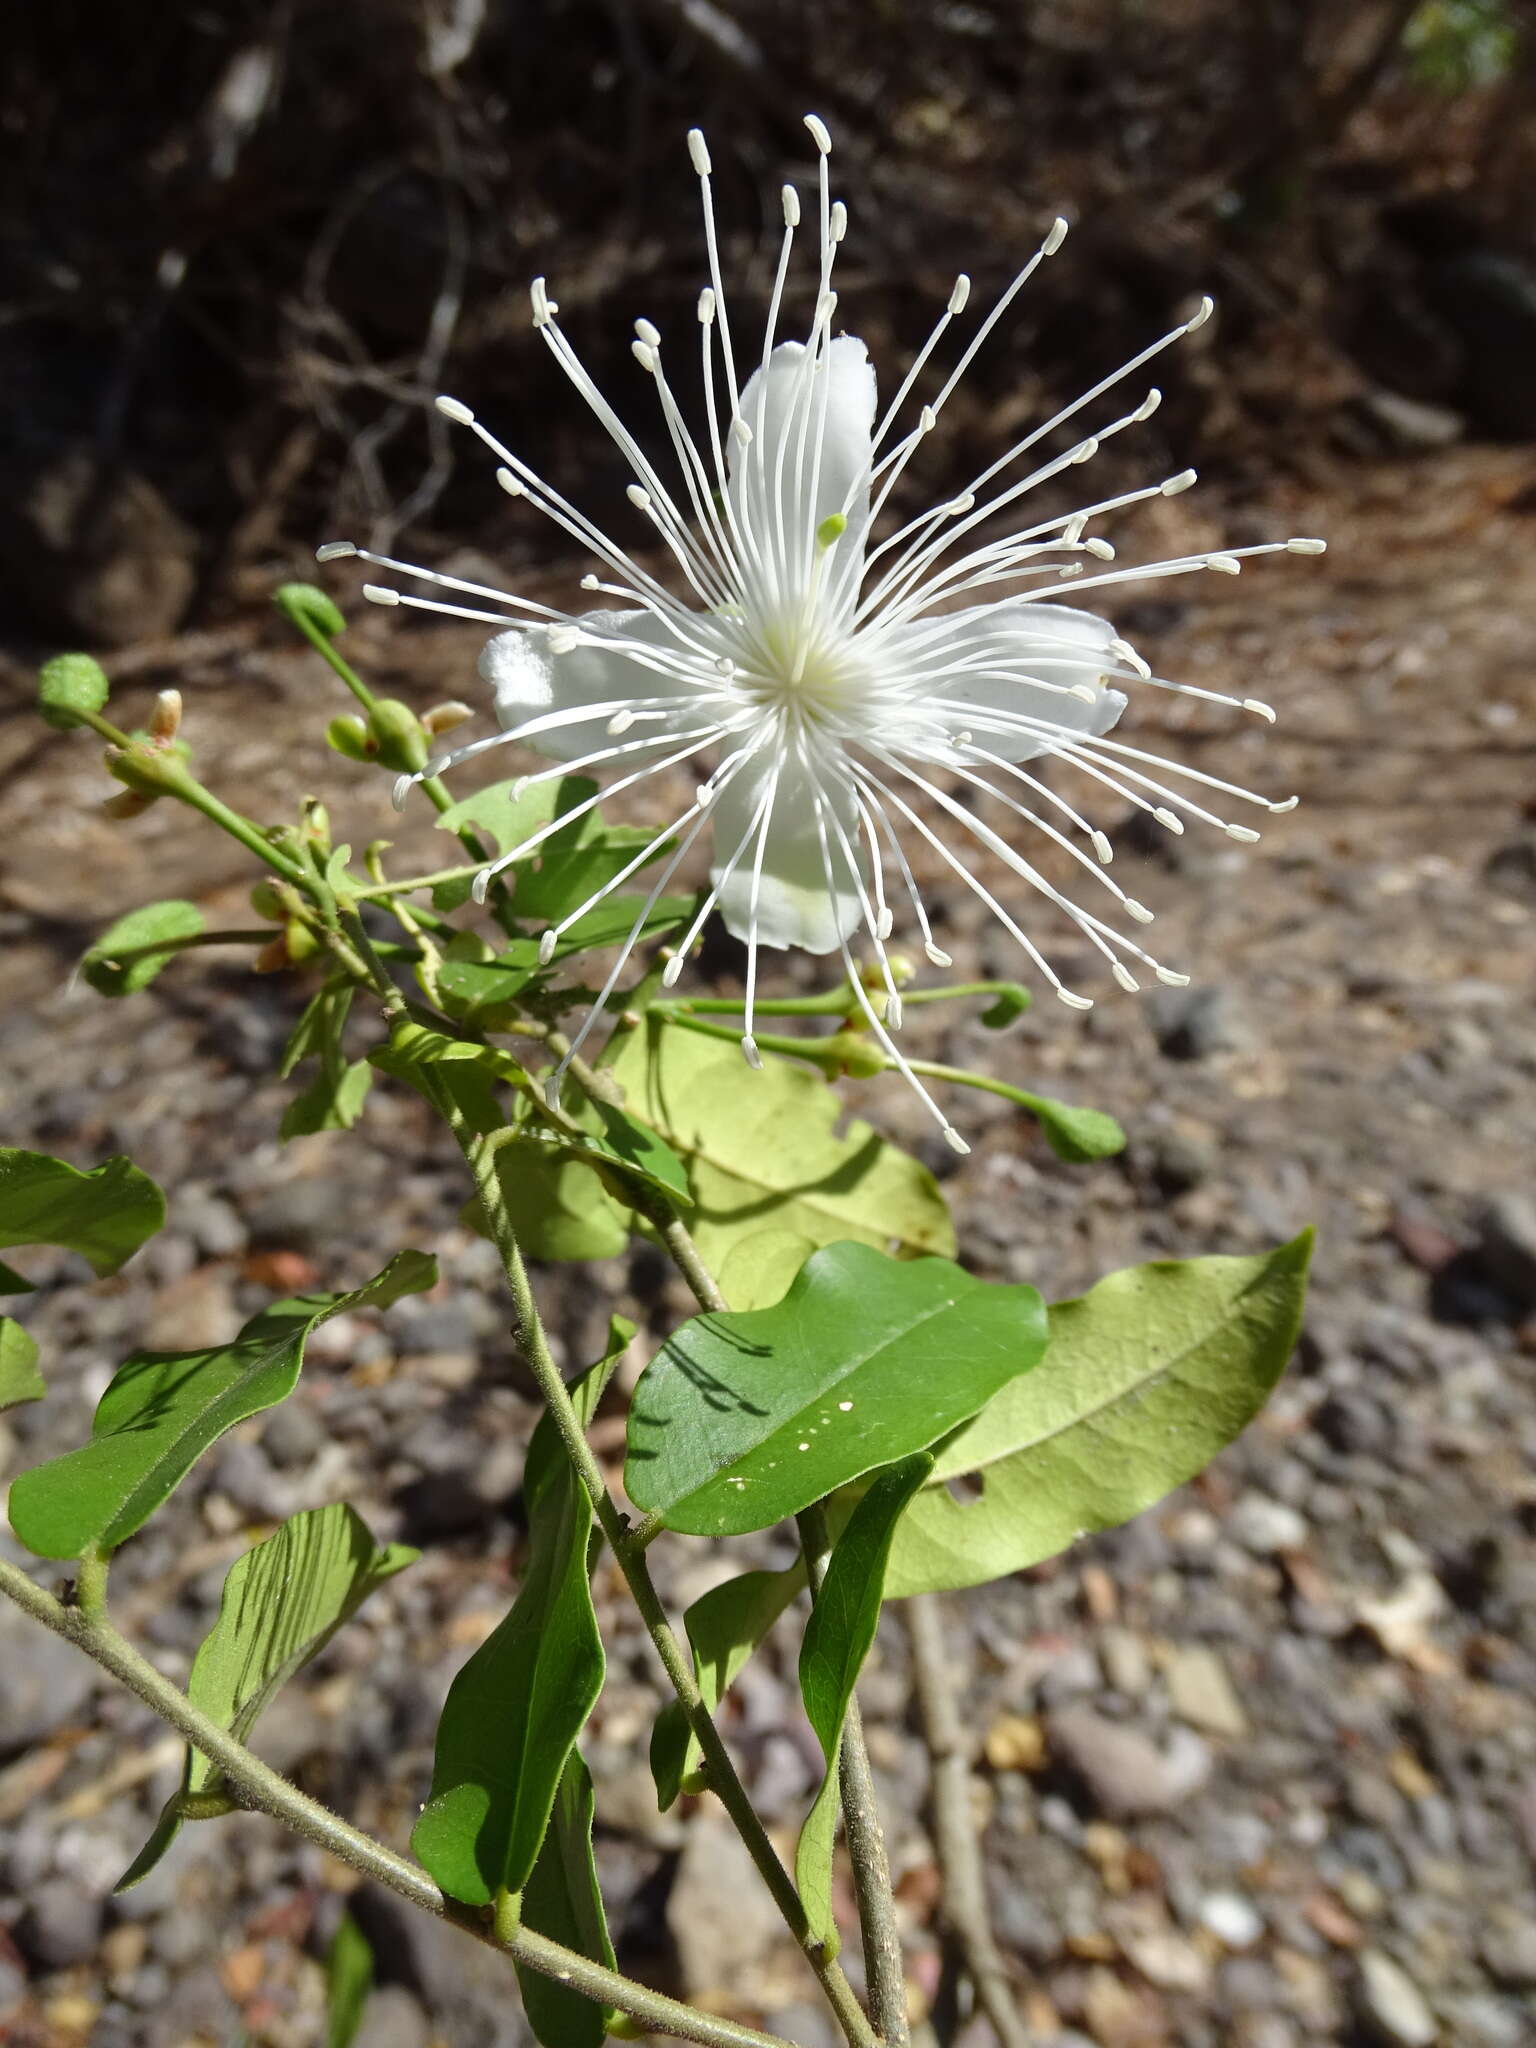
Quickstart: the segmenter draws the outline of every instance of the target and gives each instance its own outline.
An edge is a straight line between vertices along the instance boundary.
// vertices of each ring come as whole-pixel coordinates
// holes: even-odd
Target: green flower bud
[[[326,730],[327,743],[331,748],[349,759],[364,761],[373,758],[374,752],[367,725],[356,715],[347,714],[332,718]]]
[[[249,893],[249,901],[254,912],[263,919],[275,923],[285,921],[289,914],[280,892],[270,880],[257,881]]]
[[[368,729],[374,744],[373,751],[380,764],[395,771],[413,773],[421,768],[428,757],[429,749],[427,737],[416,714],[400,700],[381,698],[371,707],[368,716]]]
[[[344,616],[332,598],[317,586],[300,582],[293,582],[282,585],[274,595],[274,604],[288,619],[302,630],[306,625],[328,639],[345,631],[346,623]]]
[[[296,965],[312,957],[319,949],[319,941],[310,927],[298,919],[290,918],[284,927],[284,942],[288,964]]]
[[[90,656],[80,653],[66,653],[52,658],[43,665],[38,677],[38,709],[45,722],[56,729],[65,730],[75,728],[84,722],[81,714],[101,714],[109,700],[109,682],[100,665]]]
[[[108,746],[105,756],[106,766],[113,777],[138,794],[151,798],[165,794],[182,795],[191,784],[186,766],[191,750],[182,742],[153,741],[142,735],[134,735],[127,747]]]

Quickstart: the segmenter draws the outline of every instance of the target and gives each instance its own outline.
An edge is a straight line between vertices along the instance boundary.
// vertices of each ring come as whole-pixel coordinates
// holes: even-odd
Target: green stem
[[[737,1774],[696,1681],[691,1664],[666,1617],[642,1553],[632,1541],[627,1521],[614,1504],[547,1342],[530,1281],[494,1165],[494,1149],[464,1115],[440,1076],[429,1065],[422,1069],[425,1089],[452,1131],[473,1176],[485,1218],[502,1259],[525,1356],[604,1537],[620,1567],[649,1636],[703,1752],[711,1787],[722,1801],[790,1929],[818,1977],[847,2039],[858,2048],[873,2048],[874,2035],[842,1971],[812,1935],[801,1900]]]
[[[843,1727],[837,1767],[845,1834],[858,1905],[864,1959],[872,2016],[881,2041],[891,2048],[906,2048],[910,2040],[904,1961],[884,1836],[857,1698],[850,1696]],[[818,1503],[796,1516],[813,1604],[826,1574],[830,1545],[825,1509]]]
[[[110,1555],[93,1550],[83,1554],[78,1563],[75,1584],[75,1604],[79,1612],[92,1623],[105,1623]]]
[[[377,701],[376,696],[338,652],[329,638],[301,607],[292,609],[281,605],[284,614],[342,681],[365,711],[371,710]]]
[[[783,2040],[695,2010],[640,1985],[545,1937],[521,1927],[494,1927],[448,1900],[420,1867],[358,1830],[282,1777],[197,1707],[107,1623],[54,1598],[17,1567],[0,1558],[0,1591],[36,1620],[70,1642],[134,1693],[219,1769],[249,1807],[264,1812],[417,1907],[448,1921],[527,1968],[564,1982],[602,2004],[611,2005],[654,2031],[703,2044],[705,2048],[789,2048]]]

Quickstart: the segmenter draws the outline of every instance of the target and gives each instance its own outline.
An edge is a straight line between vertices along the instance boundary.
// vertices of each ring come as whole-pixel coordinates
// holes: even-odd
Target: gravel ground
[[[1060,1297],[1145,1256],[1256,1249],[1318,1222],[1317,1282],[1298,1359],[1263,1419],[1194,1486],[1068,1558],[948,1604],[953,1652],[966,1673],[998,1930],[1041,2048],[1301,2048],[1301,2043],[1515,2048],[1536,2038],[1536,1203],[1536,1028],[1528,1001],[1536,889],[1529,457],[1479,450],[1365,472],[1319,496],[1296,487],[1235,511],[1228,532],[1327,531],[1334,552],[1120,616],[1163,673],[1264,694],[1282,713],[1276,732],[1170,711],[1142,723],[1215,771],[1305,796],[1254,850],[1195,835],[1120,858],[1195,984],[1140,1000],[1110,994],[1084,1019],[1044,1004],[1002,1042],[969,1023],[922,1023],[939,1057],[1003,1063],[1030,1086],[1114,1111],[1133,1135],[1123,1160],[1067,1169],[1003,1103],[960,1105],[976,1151],[958,1172],[892,1082],[849,1089],[859,1109],[945,1171],[967,1261]],[[439,1293],[318,1331],[299,1394],[219,1447],[117,1565],[120,1620],[177,1676],[213,1617],[224,1570],[253,1535],[295,1508],[348,1498],[381,1535],[429,1544],[262,1722],[257,1747],[313,1790],[401,1845],[429,1778],[433,1724],[451,1675],[507,1604],[520,1552],[520,1466],[535,1408],[509,1339],[489,1249],[459,1227],[460,1172],[411,1099],[378,1087],[356,1133],[274,1143],[285,1088],[268,1077],[303,991],[194,958],[123,1006],[62,986],[72,955],[106,917],[152,894],[192,893],[218,921],[243,922],[240,864],[163,806],[127,830],[103,822],[91,748],[46,738],[19,712],[0,723],[8,821],[0,915],[16,1002],[0,1027],[6,1137],[86,1163],[124,1149],[170,1189],[170,1225],[117,1280],[85,1286],[68,1259],[28,1254],[50,1398],[0,1424],[0,1474],[78,1442],[106,1378],[132,1344],[217,1341],[276,1290],[353,1282],[407,1242],[439,1252]],[[179,1745],[65,1647],[0,1612],[0,2039],[21,2044],[311,2044],[323,2039],[321,1954],[352,1878],[253,1816],[191,1828],[147,1885],[115,1902],[107,1894],[177,1777]],[[710,1802],[655,1816],[643,1755],[660,1693],[648,1646],[599,1567],[612,1666],[590,1734],[610,1917],[630,1968],[818,2048],[829,2032]],[[261,644],[183,649],[190,730],[209,778],[256,808],[322,782],[354,844],[395,827],[379,782],[318,750],[324,676],[273,636]],[[521,2044],[525,2030],[495,1958],[373,1893],[351,1897],[380,1961],[365,2048]],[[900,1628],[887,1624],[870,1665],[864,1703],[919,1988],[936,1982],[935,1879]],[[738,1684],[728,1733],[765,1817],[790,1842],[817,1773],[786,1630]],[[647,1252],[538,1280],[562,1357],[582,1363],[617,1305],[654,1333],[685,1310],[677,1287]],[[469,642],[374,625],[356,636],[389,684],[422,705],[463,686]],[[1015,973],[1004,939],[947,890],[957,972]],[[724,1575],[711,1545],[675,1539],[652,1554],[674,1606]],[[1148,549],[1202,543],[1181,499]],[[431,854],[421,819],[395,830],[401,861]],[[602,1419],[596,1440],[617,1473],[621,1425]],[[777,1557],[773,1534],[736,1546],[740,1563]],[[125,698],[168,679],[148,661]]]

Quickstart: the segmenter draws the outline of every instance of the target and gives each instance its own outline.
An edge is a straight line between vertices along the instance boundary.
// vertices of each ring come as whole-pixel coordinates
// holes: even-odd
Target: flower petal
[[[1110,647],[1117,636],[1112,624],[1094,615],[1063,606],[1007,600],[919,622],[893,635],[892,654],[911,661],[920,675],[926,664],[931,695],[965,710],[934,709],[932,715],[951,731],[972,730],[977,743],[1002,760],[1018,763],[1041,754],[1050,743],[1023,729],[985,723],[984,716],[969,727],[969,712],[1014,714],[1047,723],[1069,734],[1102,735],[1115,725],[1128,701],[1123,693],[1106,685],[1096,662],[1108,669],[1118,665]],[[1064,691],[1084,686],[1095,692],[1092,702]],[[943,639],[935,644],[933,628],[942,623]]]
[[[565,653],[554,654],[549,647],[550,627],[517,627],[492,637],[481,652],[478,672],[493,688],[497,720],[507,732],[547,713],[574,712],[591,705],[591,715],[528,736],[527,745],[554,760],[571,760],[602,747],[607,725],[619,706],[644,699],[671,698],[662,718],[649,718],[636,729],[636,736],[656,735],[659,748],[666,745],[674,732],[695,727],[710,714],[698,703],[700,684],[673,672],[677,658],[697,662],[702,683],[707,673],[704,659],[682,644],[668,623],[647,610],[603,610],[576,619],[583,641]],[[690,619],[690,633],[710,637],[708,619]],[[653,666],[647,658],[655,651],[674,657],[663,666]],[[639,765],[644,756],[627,756],[629,765]]]
[[[845,515],[848,527],[836,543],[841,560],[851,548],[862,552],[869,513],[871,450],[876,401],[875,373],[863,342],[852,336],[838,336],[813,362],[802,344],[786,341],[773,350],[766,369],[755,371],[741,394],[741,414],[753,436],[744,450],[732,436],[729,451],[729,492],[736,517],[754,533],[792,587],[802,586],[816,555],[818,530],[829,516]]]
[[[797,757],[765,750],[725,784],[713,808],[714,860],[711,879],[717,882],[739,847],[741,853],[719,893],[719,909],[727,927],[738,939],[749,940],[753,932],[753,871],[761,822],[757,814],[770,778],[777,777],[757,893],[755,925],[758,943],[772,948],[798,948],[817,955],[831,952],[861,924],[862,910],[837,833],[829,815],[825,826],[826,848],[837,887],[829,893],[816,805],[817,790],[857,853],[856,809],[845,779],[831,774],[815,780]]]

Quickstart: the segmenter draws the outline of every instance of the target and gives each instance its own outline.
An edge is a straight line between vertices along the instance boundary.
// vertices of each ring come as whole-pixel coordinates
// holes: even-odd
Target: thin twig
[[[1012,1976],[991,1929],[980,1846],[973,1806],[969,1744],[965,1740],[944,1639],[942,1611],[934,1595],[917,1595],[901,1603],[911,1650],[913,1681],[924,1738],[931,1758],[930,1808],[943,1885],[941,1908],[943,1918],[975,1987],[976,1998],[1005,2048],[1032,2048],[1031,2037],[1019,2014]]]
[[[642,1986],[524,1927],[498,1933],[486,1921],[449,1901],[421,1868],[352,1826],[284,1778],[202,1712],[108,1623],[56,1599],[17,1567],[0,1558],[0,1591],[35,1619],[69,1641],[139,1697],[222,1771],[250,1807],[266,1813],[419,1908],[451,1922],[530,1969],[561,1981],[658,2032],[718,2048],[789,2048],[782,2040],[693,2009]]]

